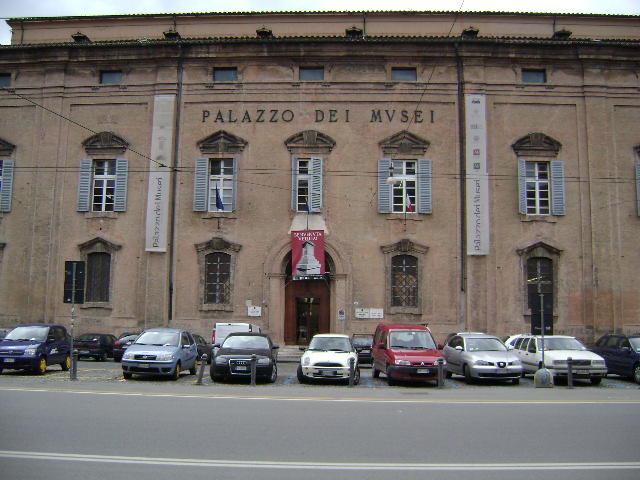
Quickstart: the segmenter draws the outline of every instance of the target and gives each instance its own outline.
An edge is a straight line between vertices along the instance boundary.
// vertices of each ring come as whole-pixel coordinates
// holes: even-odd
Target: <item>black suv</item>
[[[44,374],[48,365],[59,364],[64,371],[69,370],[71,364],[70,351],[70,336],[64,326],[47,324],[31,324],[18,326],[9,332],[0,342],[0,373],[5,369],[32,370],[39,374]]]
[[[611,373],[633,378],[636,383],[640,384],[640,334],[631,335],[613,334],[608,334],[599,339],[591,350],[605,359],[608,373]]]

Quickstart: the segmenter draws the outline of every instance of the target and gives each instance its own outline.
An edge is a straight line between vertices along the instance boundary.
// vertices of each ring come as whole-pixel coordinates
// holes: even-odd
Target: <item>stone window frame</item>
[[[560,263],[562,250],[542,242],[538,242],[522,249],[518,249],[517,252],[521,259],[521,275],[522,281],[521,285],[522,299],[522,311],[523,317],[528,319],[528,323],[530,326],[532,313],[529,307],[528,280],[528,260],[535,258],[546,258],[552,260],[552,277],[553,287],[552,291],[553,297],[553,311],[552,315],[554,324],[558,316],[558,299],[559,279]]]
[[[242,247],[242,245],[231,242],[221,237],[214,237],[209,240],[195,245],[197,251],[199,268],[198,295],[199,311],[226,311],[230,312],[234,311],[234,301],[233,301],[235,290],[234,285],[236,266],[238,254]],[[205,303],[205,285],[206,263],[206,255],[219,252],[228,254],[230,257],[230,277],[231,281],[230,286],[229,303],[223,304],[209,304]]]
[[[398,242],[380,247],[384,255],[385,297],[386,312],[391,315],[398,314],[402,314],[421,315],[424,299],[422,294],[424,282],[424,269],[429,247],[415,243],[408,239],[403,239]],[[400,307],[392,305],[392,290],[393,286],[392,275],[392,262],[394,257],[400,255],[408,255],[416,257],[418,261],[418,301],[416,307]]]
[[[80,252],[81,258],[88,266],[88,256],[92,253],[108,253],[110,256],[109,293],[109,302],[86,302],[80,306],[85,309],[90,308],[114,309],[114,304],[115,268],[117,264],[117,252],[123,247],[120,245],[100,237],[96,237],[93,239],[78,245]],[[86,290],[86,283],[85,285],[85,292]]]

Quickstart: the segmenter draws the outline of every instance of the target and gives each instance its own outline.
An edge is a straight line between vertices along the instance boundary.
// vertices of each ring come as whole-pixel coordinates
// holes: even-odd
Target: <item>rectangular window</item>
[[[111,254],[102,252],[88,253],[87,260],[87,268],[86,279],[87,283],[86,302],[109,302],[110,271],[111,265]]]
[[[322,189],[323,159],[318,157],[302,158],[294,156],[292,164],[292,210],[299,212],[320,212],[322,208]]]
[[[526,213],[530,215],[548,215],[551,213],[550,206],[550,181],[549,162],[526,162]]]
[[[394,81],[417,81],[417,71],[415,67],[392,67],[391,72],[391,79]]]
[[[122,83],[122,70],[115,70],[111,71],[100,71],[100,83],[105,85],[110,84],[118,84]]]
[[[14,166],[15,162],[14,160],[0,160],[0,212],[8,212],[11,210],[12,190]]]
[[[11,74],[9,73],[0,73],[0,87],[10,87],[11,85]]]
[[[418,307],[418,259],[410,255],[398,255],[393,257],[392,262],[392,270],[391,287],[392,285],[391,300],[392,306],[397,307]]]
[[[214,82],[238,82],[238,76],[237,67],[215,67],[213,71],[213,76]]]
[[[210,165],[208,205],[208,211],[212,212],[221,211],[230,211],[233,204],[234,190],[234,161],[231,157],[230,159],[210,159]]]
[[[299,81],[324,81],[324,67],[299,67]]]
[[[546,83],[547,81],[546,74],[546,70],[542,69],[522,69],[522,83]]]
[[[205,260],[205,304],[226,304],[230,303],[231,286],[231,255],[220,252],[216,252],[206,255]]]
[[[415,212],[417,187],[417,161],[413,160],[393,160],[394,174],[399,180],[397,184],[392,187],[392,212],[396,213]]]
[[[116,160],[94,160],[93,165],[92,211],[103,212],[114,211],[115,201],[116,179]]]

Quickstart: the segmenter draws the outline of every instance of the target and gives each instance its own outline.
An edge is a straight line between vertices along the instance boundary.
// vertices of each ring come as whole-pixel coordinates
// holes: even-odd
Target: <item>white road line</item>
[[[431,471],[435,470],[444,471],[493,471],[570,470],[640,470],[640,462],[589,462],[581,463],[577,462],[565,463],[480,463],[458,464],[418,463],[413,464],[399,463],[344,463],[322,462],[249,461],[164,458],[154,457],[135,457],[96,455],[87,455],[41,452],[10,451],[0,450],[0,458],[99,463],[110,463],[186,467],[227,468],[236,468],[285,469],[289,470],[294,469],[307,470],[311,469],[334,470],[356,470]]]

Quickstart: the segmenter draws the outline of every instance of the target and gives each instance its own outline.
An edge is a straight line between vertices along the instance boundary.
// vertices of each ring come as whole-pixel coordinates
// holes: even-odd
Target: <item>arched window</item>
[[[231,255],[220,252],[206,254],[205,261],[205,304],[226,304],[230,303],[231,286]]]
[[[411,255],[397,255],[392,258],[391,279],[391,298],[392,306],[397,307],[418,307],[418,259]]]

